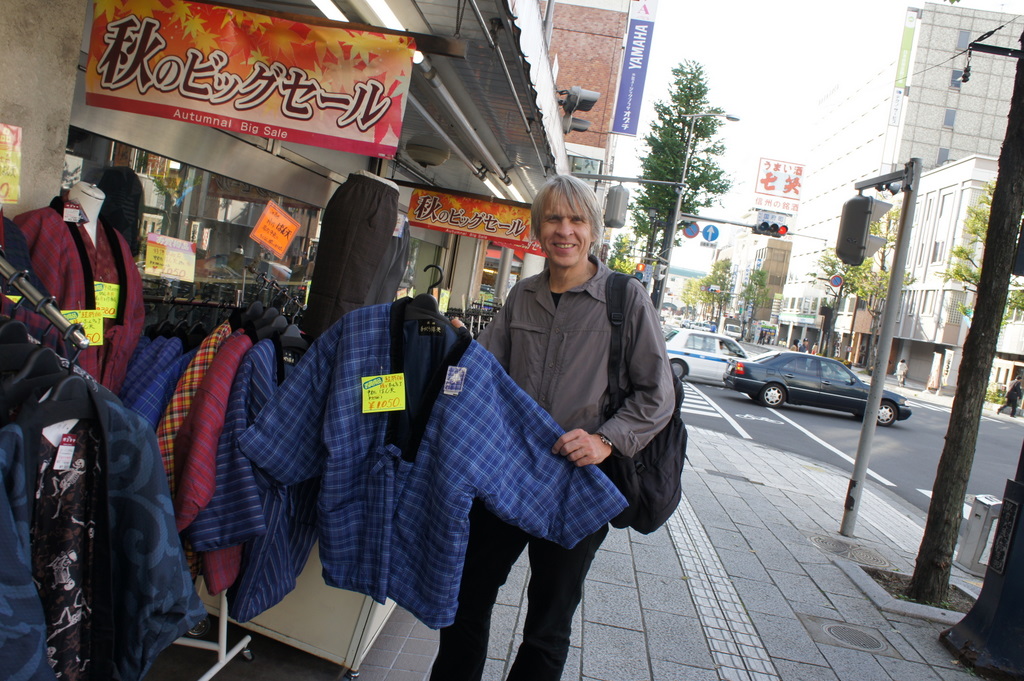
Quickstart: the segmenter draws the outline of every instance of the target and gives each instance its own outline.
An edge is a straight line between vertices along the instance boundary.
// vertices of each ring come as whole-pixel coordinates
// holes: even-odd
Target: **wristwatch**
[[[604,434],[600,433],[596,433],[602,443],[614,449],[614,445]]]

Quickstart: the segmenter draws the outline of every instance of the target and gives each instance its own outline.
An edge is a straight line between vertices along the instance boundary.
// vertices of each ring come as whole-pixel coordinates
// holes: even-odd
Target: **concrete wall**
[[[4,214],[8,217],[46,205],[59,192],[64,160],[64,156],[86,11],[92,5],[82,0],[5,0],[0,23],[0,45],[7,46],[0,55],[0,71],[5,79],[0,92],[0,122],[22,127],[22,153],[19,203],[4,205]]]

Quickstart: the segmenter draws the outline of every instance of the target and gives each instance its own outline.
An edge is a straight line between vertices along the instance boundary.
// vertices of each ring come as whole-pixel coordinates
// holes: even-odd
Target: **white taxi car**
[[[749,356],[736,341],[723,335],[695,329],[666,329],[666,343],[668,355],[673,372],[683,380],[689,377],[721,383],[730,359],[745,359]]]

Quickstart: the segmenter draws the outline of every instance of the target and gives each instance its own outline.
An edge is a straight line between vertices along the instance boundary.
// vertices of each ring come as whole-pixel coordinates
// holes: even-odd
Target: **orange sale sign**
[[[277,204],[270,200],[250,234],[250,238],[275,255],[279,259],[283,259],[301,224],[289,215]]]
[[[416,46],[411,36],[309,24],[236,8],[173,0],[96,0],[86,76],[86,101],[89,105],[166,118],[238,132],[372,156],[392,157],[397,149]]]
[[[479,197],[449,192],[442,192],[416,188],[412,194],[408,216],[410,225],[491,241],[500,246],[522,250],[535,255],[544,255],[538,244],[529,240],[530,208],[524,205],[492,201]]]

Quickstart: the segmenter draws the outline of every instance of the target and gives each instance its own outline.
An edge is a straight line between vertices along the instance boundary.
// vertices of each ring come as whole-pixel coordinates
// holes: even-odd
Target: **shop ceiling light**
[[[337,21],[348,22],[347,18],[334,3],[332,0],[313,0],[314,5],[320,10],[322,14],[329,19]]]
[[[367,3],[372,11],[377,15],[380,25],[395,30],[404,31],[405,29],[403,25],[392,11],[388,4],[383,0],[367,0]]]

